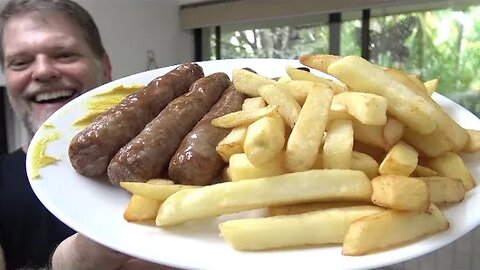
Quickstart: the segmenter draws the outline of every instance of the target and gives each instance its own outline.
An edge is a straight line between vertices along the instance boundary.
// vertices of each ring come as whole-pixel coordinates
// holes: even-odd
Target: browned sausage
[[[210,109],[220,97],[230,83],[229,77],[224,73],[215,73],[198,80],[193,84],[188,92],[169,103],[165,109],[143,129],[141,133],[126,145],[120,149],[118,153],[114,156],[109,165],[107,171],[110,181],[116,185],[123,180],[143,182],[152,178],[159,177],[164,168],[176,150],[183,138]]]
[[[72,139],[69,148],[69,156],[72,166],[81,174],[88,176],[96,176],[104,174],[111,159],[120,148],[141,132],[145,125],[158,115],[163,108],[172,100],[188,91],[189,87],[198,79],[204,76],[202,68],[196,64],[184,64],[167,73],[153,80],[143,89],[128,96],[117,105],[111,108],[99,117],[91,124]]]
[[[220,99],[183,140],[170,162],[168,169],[168,174],[169,178],[180,184],[199,185],[204,185],[211,184],[220,173],[225,163],[216,151],[217,144],[229,133],[230,129],[218,128],[211,125],[211,120],[221,116],[232,112],[241,110],[242,105],[246,96],[238,91],[231,85],[225,92]]]

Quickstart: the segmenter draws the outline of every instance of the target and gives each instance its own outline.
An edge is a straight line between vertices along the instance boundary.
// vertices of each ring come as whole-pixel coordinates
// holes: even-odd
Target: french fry
[[[328,118],[328,122],[330,123],[336,120],[352,120],[353,118],[348,112],[347,108],[346,106],[342,104],[336,103],[332,100],[332,103],[330,107]]]
[[[430,134],[436,127],[436,122],[432,120],[435,112],[433,106],[422,97],[404,85],[396,81],[392,78],[384,71],[361,57],[355,56],[346,56],[328,66],[328,73],[334,76],[348,85],[349,89],[354,91],[365,92],[380,95],[386,98],[388,102],[388,112],[396,118],[414,130],[421,134]]]
[[[434,158],[427,161],[428,166],[437,172],[441,176],[457,179],[460,179],[463,183],[464,186],[467,191],[475,187],[476,183],[469,169],[466,165],[461,157],[457,153],[451,152],[447,152],[438,157]]]
[[[426,95],[427,94],[427,90],[423,83],[418,80],[419,79],[414,79],[405,72],[401,70],[393,68],[388,68],[384,70],[387,74],[397,81],[405,85],[409,88],[414,91],[418,94],[422,96]]]
[[[259,88],[258,91],[262,98],[270,105],[278,105],[278,110],[279,114],[283,117],[290,127],[293,128],[298,118],[301,107],[295,99],[290,93],[290,92],[277,87],[274,85],[266,85]]]
[[[353,134],[355,140],[369,145],[384,149],[386,149],[386,144],[384,136],[384,126],[374,125],[366,125],[361,123],[357,120],[353,118],[352,123],[354,132]]]
[[[268,216],[288,215],[293,215],[306,213],[320,210],[324,210],[332,208],[346,207],[357,206],[364,206],[367,204],[364,202],[342,201],[335,201],[333,202],[314,202],[295,204],[289,205],[269,206],[267,210],[268,210]]]
[[[236,90],[245,94],[251,97],[259,96],[258,90],[261,86],[269,84],[273,84],[276,82],[273,80],[245,69],[234,69],[232,72],[232,81],[234,86]]]
[[[360,152],[354,151],[352,151],[352,153],[350,167],[353,170],[360,170],[364,172],[370,179],[372,179],[378,175],[378,171],[379,165],[377,161],[373,158],[366,154]]]
[[[430,202],[435,204],[454,203],[462,201],[464,198],[466,190],[461,180],[444,177],[432,176],[434,177],[418,177],[427,184],[429,192]]]
[[[232,129],[229,134],[225,137],[218,143],[216,147],[216,151],[222,158],[226,162],[228,162],[230,158],[233,154],[239,153],[243,153],[243,146],[245,138],[247,131],[247,126],[237,126]]]
[[[288,172],[283,165],[283,155],[280,154],[259,166],[255,166],[252,164],[244,153],[239,153],[231,156],[229,162],[228,174],[231,181],[235,181],[249,179],[264,177],[274,176],[283,174]]]
[[[452,150],[453,146],[452,142],[449,140],[437,129],[432,133],[426,135],[420,134],[412,130],[405,126],[403,138],[406,142],[415,148],[419,152],[423,155],[427,157],[436,157],[448,151]]]
[[[288,75],[284,75],[282,76],[279,78],[278,78],[276,82],[278,83],[282,83],[292,81],[292,80]]]
[[[327,73],[328,68],[332,63],[341,59],[341,56],[324,54],[308,54],[300,56],[299,60],[303,65],[316,69],[325,73]]]
[[[354,143],[353,150],[359,152],[366,154],[373,158],[377,163],[381,163],[384,159],[386,155],[386,153],[384,149],[383,148],[375,147],[357,140],[354,140]],[[354,139],[355,137],[355,128],[354,130]]]
[[[434,79],[424,82],[424,85],[427,90],[427,92],[430,96],[435,92],[438,87],[439,81],[438,79]]]
[[[248,111],[252,110],[266,107],[267,105],[265,101],[262,97],[258,96],[260,97],[255,97],[247,98],[245,99],[242,105],[242,110],[244,111]]]
[[[275,84],[277,88],[281,89],[284,91],[288,91],[300,105],[303,105],[307,97],[310,88],[320,88],[329,87],[327,84],[319,82],[299,80],[290,80],[292,81],[282,82],[278,82]]]
[[[404,142],[400,141],[391,148],[388,152],[385,158],[381,163],[379,167],[379,173],[382,175],[394,174],[397,175],[409,176],[415,169],[418,163],[418,152],[412,147]]]
[[[329,88],[318,88],[314,87],[309,90],[308,96],[301,110],[296,124],[292,130],[287,142],[286,151],[286,158],[285,162],[287,169],[293,172],[304,171],[310,169],[316,160],[328,119],[328,114],[333,94]]]
[[[387,208],[401,210],[416,211],[427,210],[430,204],[428,185],[420,179],[411,177],[396,175],[382,175],[376,177],[371,180],[373,192],[372,195],[372,202],[377,205]]]
[[[306,213],[297,215],[269,217],[265,218],[247,219],[231,220],[221,223],[219,227],[222,237],[237,250],[264,250],[278,248],[338,243],[342,243],[349,226],[354,220],[384,211],[382,208],[373,206],[352,206],[354,207],[337,208]]]
[[[480,151],[480,131],[468,129],[466,130],[469,136],[469,140],[468,142],[462,150],[464,152],[472,153]]]
[[[126,221],[133,222],[150,221],[154,221],[157,215],[160,206],[163,201],[144,197],[136,194],[133,194],[124,212],[123,216]]]
[[[352,157],[353,141],[353,135],[352,120],[336,120],[329,125],[326,136],[322,154],[323,160],[322,159],[323,168],[328,169],[350,169],[351,161]]]
[[[345,105],[349,114],[353,116],[363,124],[368,125],[385,125],[387,121],[386,108],[387,110],[387,101],[384,97],[377,95],[368,93],[356,92],[344,92],[335,95],[333,99],[332,103],[339,103]]]
[[[325,84],[329,86],[335,94],[337,94],[343,92],[348,91],[347,87],[343,82],[337,81],[332,80],[321,77],[318,76],[310,72],[303,70],[298,69],[291,67],[287,67],[287,73],[292,79],[293,80],[301,80],[317,82]]]
[[[448,229],[449,225],[448,221],[437,207],[432,203],[427,211],[406,211],[390,210],[358,219],[351,224],[345,236],[343,244],[342,254],[352,256],[357,256],[362,255],[387,248],[396,246],[419,239],[428,235],[434,234]]]
[[[385,149],[389,149],[401,139],[403,135],[404,131],[404,124],[394,118],[390,117],[388,117],[385,125],[383,129],[383,137],[385,145]]]
[[[276,205],[289,204],[312,201],[369,201],[372,193],[370,181],[363,172],[350,170],[312,170],[302,172],[292,173],[269,177],[253,179],[244,181],[226,182],[194,189],[186,189],[178,192],[167,198],[161,206],[156,219],[156,226],[171,226],[193,220]]]
[[[216,127],[227,128],[232,128],[237,126],[250,124],[263,117],[271,115],[277,112],[278,108],[278,105],[270,105],[263,108],[256,109],[245,111],[244,110],[230,113],[219,117],[212,120],[211,124]]]
[[[403,72],[398,70],[388,69],[386,72],[390,75],[394,75],[391,77],[396,81],[402,84],[416,93],[420,96],[424,98],[425,101],[431,105],[433,109],[432,120],[437,124],[439,132],[449,140],[453,143],[453,150],[456,152],[460,151],[468,142],[468,135],[466,131],[462,128],[445,112],[441,106],[432,99],[427,90],[424,84],[417,80],[410,77]],[[388,71],[395,71],[393,73]]]
[[[285,121],[277,114],[273,114],[273,115],[261,118],[248,126],[243,147],[247,157],[254,166],[259,166],[271,160],[276,156],[278,156],[283,149],[285,144]]]
[[[121,187],[133,194],[136,194],[146,198],[163,201],[170,196],[180,190],[185,189],[195,188],[196,186],[185,185],[167,184],[158,184],[138,182],[120,182],[120,187]]]
[[[438,173],[435,171],[427,167],[417,164],[417,165],[411,176],[416,177],[423,177],[438,176]]]

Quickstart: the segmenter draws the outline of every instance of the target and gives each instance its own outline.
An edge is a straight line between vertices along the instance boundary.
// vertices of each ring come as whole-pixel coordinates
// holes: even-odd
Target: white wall
[[[166,66],[193,60],[194,54],[193,34],[189,31],[180,30],[178,14],[179,10],[179,0],[76,0],[89,11],[94,18],[100,31],[105,46],[110,56],[113,68],[113,79],[119,78],[146,70],[147,62],[147,50],[153,50],[156,57],[156,63],[159,67]],[[26,137],[20,120],[16,119],[10,108],[7,112],[7,127],[9,151],[13,151],[23,144]]]

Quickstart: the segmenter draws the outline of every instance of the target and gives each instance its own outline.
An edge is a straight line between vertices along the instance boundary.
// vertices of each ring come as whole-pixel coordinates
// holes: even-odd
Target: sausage
[[[166,74],[155,79],[149,83],[146,87],[139,91],[131,94],[124,99],[117,105],[108,110],[100,116],[90,125],[75,136],[71,141],[69,148],[69,155],[70,161],[75,170],[81,174],[88,176],[98,176],[106,173],[107,167],[112,157],[116,154],[119,149],[140,133],[143,128],[172,100],[188,91],[190,86],[198,79],[204,76],[202,68],[196,64],[190,63],[181,65]]]
[[[220,99],[184,139],[174,155],[170,161],[168,169],[168,177],[172,180],[179,184],[198,185],[204,185],[211,184],[220,173],[225,164],[223,160],[216,151],[217,144],[229,133],[230,129],[219,128],[212,125],[211,121],[216,118],[232,112],[241,110],[243,102],[246,97],[243,93],[237,92],[232,84],[225,92]]]
[[[160,177],[165,166],[169,161],[184,137],[195,125],[210,109],[216,102],[230,83],[229,77],[224,73],[215,73],[198,80],[193,84],[188,92],[169,103],[164,110],[145,127],[142,132],[126,145],[120,149],[111,161],[107,169],[107,173],[110,180],[114,185],[118,185],[121,180],[144,182],[150,178]]]

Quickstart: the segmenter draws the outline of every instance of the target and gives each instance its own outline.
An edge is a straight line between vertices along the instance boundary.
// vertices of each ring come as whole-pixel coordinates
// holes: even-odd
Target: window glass
[[[257,28],[226,32],[222,31],[221,36],[221,59],[236,58],[277,58],[294,59],[303,54],[310,53],[328,53],[328,26],[324,25],[315,25],[310,24],[298,26],[286,26],[266,28]],[[211,58],[215,60],[215,35],[211,35]]]
[[[372,18],[370,22],[371,36],[371,60],[382,66],[394,67],[406,70],[411,73],[421,75],[422,80],[439,79],[439,86],[437,92],[446,95],[471,111],[480,117],[480,5],[460,10],[447,9],[423,12],[418,12],[376,17]]]
[[[340,53],[342,55],[356,55],[361,56],[361,32],[362,24],[361,20],[351,20],[349,21],[343,21],[341,24],[341,30]]]

